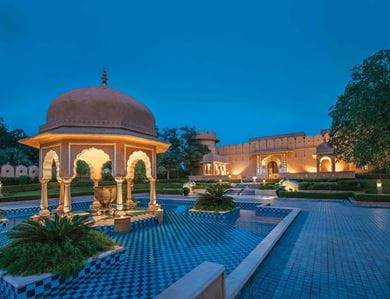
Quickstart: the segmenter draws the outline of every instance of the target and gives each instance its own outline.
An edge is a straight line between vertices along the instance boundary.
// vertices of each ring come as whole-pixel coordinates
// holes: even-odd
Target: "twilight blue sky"
[[[159,127],[193,126],[197,128],[216,131],[223,144],[243,142],[251,137],[299,131],[314,135],[331,124],[327,112],[348,81],[351,67],[378,50],[390,47],[390,27],[389,22],[390,0],[344,0],[216,1],[99,1],[95,0],[73,1],[16,1],[0,0],[0,115],[13,128],[23,128],[30,134],[36,134],[40,124],[44,123],[47,107],[57,95],[76,87],[99,85],[102,66],[108,67],[109,86],[133,96],[147,105],[154,113]]]

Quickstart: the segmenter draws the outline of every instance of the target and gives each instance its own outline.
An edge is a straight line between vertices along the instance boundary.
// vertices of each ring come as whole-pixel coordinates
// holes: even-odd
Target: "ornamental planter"
[[[7,274],[3,271],[0,271],[0,294],[5,295],[6,298],[15,299],[35,298],[49,295],[53,298],[57,294],[61,285],[70,281],[76,282],[98,272],[107,267],[115,264],[119,264],[124,258],[124,247],[117,246],[112,250],[100,253],[95,257],[89,258],[84,264],[80,272],[64,281],[62,281],[58,275],[47,273],[38,275],[22,276],[15,276]]]
[[[229,219],[238,218],[240,215],[240,208],[237,207],[230,211],[205,211],[193,209],[190,209],[188,212],[190,216],[195,217],[207,218],[219,220],[225,220]]]

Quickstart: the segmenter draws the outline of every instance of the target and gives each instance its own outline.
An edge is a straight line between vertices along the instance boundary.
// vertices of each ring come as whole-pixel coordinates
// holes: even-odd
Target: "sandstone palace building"
[[[310,136],[302,132],[252,138],[247,143],[222,146],[217,146],[218,140],[215,132],[207,131],[201,131],[197,132],[196,139],[208,146],[210,153],[206,154],[201,162],[198,175],[191,177],[195,180],[208,179],[245,178],[254,179],[281,178],[346,178],[353,177],[357,170],[353,164],[337,160],[332,147],[328,143],[328,130],[322,130],[317,136]]]

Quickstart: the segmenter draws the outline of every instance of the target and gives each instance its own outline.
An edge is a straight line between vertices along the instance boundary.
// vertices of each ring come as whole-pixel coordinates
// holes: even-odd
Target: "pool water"
[[[208,261],[223,264],[228,274],[233,271],[244,258],[255,248],[274,227],[274,224],[259,223],[254,221],[254,211],[241,211],[241,216],[237,220],[225,221],[192,217],[187,214],[188,207],[179,205],[171,206],[163,206],[165,211],[164,222],[158,225],[147,227],[124,234],[109,235],[125,248],[125,261],[121,265],[106,269],[82,281],[73,284],[69,282],[51,294],[49,298],[86,298],[90,297],[97,298],[152,298],[203,262]]]

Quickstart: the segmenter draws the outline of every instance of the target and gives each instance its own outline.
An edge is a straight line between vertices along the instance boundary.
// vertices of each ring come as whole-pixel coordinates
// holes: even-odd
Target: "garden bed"
[[[118,246],[112,250],[100,253],[95,257],[90,258],[85,262],[81,271],[65,280],[61,280],[59,276],[54,274],[48,273],[38,275],[22,276],[13,276],[5,273],[4,271],[0,272],[0,293],[7,296],[7,298],[34,298],[47,295],[54,296],[56,292],[61,286],[65,282],[73,281],[76,282],[83,279],[104,269],[109,266],[120,263],[124,258],[124,248],[122,247]]]

